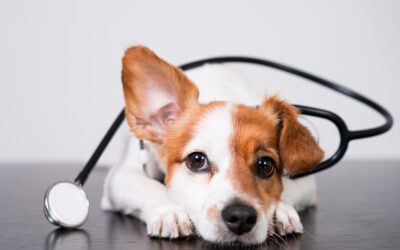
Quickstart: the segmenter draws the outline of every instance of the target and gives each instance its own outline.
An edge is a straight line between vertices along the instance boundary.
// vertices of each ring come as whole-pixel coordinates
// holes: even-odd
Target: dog
[[[324,154],[308,129],[298,121],[299,110],[277,96],[266,97],[257,108],[225,100],[215,100],[205,103],[199,101],[200,90],[182,70],[164,61],[148,48],[141,46],[134,46],[126,50],[122,60],[122,76],[123,90],[126,106],[126,120],[133,134],[121,159],[109,172],[105,181],[102,203],[102,209],[120,212],[137,217],[147,224],[147,232],[151,236],[171,239],[195,234],[212,243],[225,244],[236,242],[246,245],[260,244],[273,234],[303,233],[303,228],[297,211],[316,204],[316,184],[313,176],[292,180],[286,176],[313,169],[323,158]],[[250,89],[245,86],[234,86],[243,89],[230,99],[245,95]],[[141,161],[141,153],[148,151],[148,160]],[[210,92],[200,96],[216,95]],[[139,139],[145,141],[144,145],[140,145]],[[230,92],[226,89],[219,92]]]

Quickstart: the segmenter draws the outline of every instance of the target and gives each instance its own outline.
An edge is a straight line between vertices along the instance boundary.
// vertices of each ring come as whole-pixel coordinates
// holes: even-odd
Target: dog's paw
[[[188,236],[192,234],[193,230],[193,225],[188,215],[185,210],[178,205],[171,203],[161,205],[149,211],[149,215],[147,223],[147,231],[150,236],[155,237],[168,238],[172,239],[175,238]]]
[[[271,235],[275,233],[276,233],[282,236],[285,235],[292,233],[302,233],[303,231],[303,226],[300,220],[300,218],[297,212],[294,208],[293,206],[286,204],[282,202],[279,202],[275,210],[274,216],[273,225],[270,225],[269,230],[269,234]]]

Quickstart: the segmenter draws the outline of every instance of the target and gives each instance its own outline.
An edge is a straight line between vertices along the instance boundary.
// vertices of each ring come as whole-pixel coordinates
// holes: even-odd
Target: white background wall
[[[301,68],[355,89],[381,103],[391,111],[396,121],[400,121],[400,2],[383,0],[369,1],[210,1],[82,1],[78,0],[60,1],[22,1],[2,0],[0,7],[0,162],[55,161],[85,161],[123,105],[120,78],[120,58],[125,48],[133,44],[140,43],[149,46],[170,62],[179,64],[204,57],[222,55],[246,55],[267,58]],[[347,120],[351,129],[358,129],[380,124],[382,120],[370,110],[325,90],[273,71],[263,71],[250,74],[249,78],[259,77],[257,81],[268,84],[272,92],[279,91],[281,96],[293,102],[328,108],[337,112]],[[346,159],[400,158],[400,133],[398,123],[388,134],[372,139],[351,143]],[[112,162],[120,148],[115,140],[101,162]],[[323,133],[324,143],[329,147],[335,140],[336,133]]]

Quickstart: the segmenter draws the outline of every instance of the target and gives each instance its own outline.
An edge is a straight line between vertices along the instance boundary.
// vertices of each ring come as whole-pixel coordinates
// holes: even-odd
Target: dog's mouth
[[[218,233],[215,238],[212,238],[206,237],[196,230],[195,235],[195,237],[201,238],[203,240],[209,245],[229,247],[242,247],[257,246],[264,243],[265,242],[267,237],[265,237],[261,240],[256,238],[256,233],[252,231],[239,235],[233,233],[227,229],[221,229],[223,230],[218,230]]]

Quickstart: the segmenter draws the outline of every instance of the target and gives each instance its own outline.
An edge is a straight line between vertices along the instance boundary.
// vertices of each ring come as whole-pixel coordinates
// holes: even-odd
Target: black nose
[[[233,204],[235,205],[230,205],[226,207],[222,210],[222,217],[225,223],[231,232],[236,233],[234,234],[240,235],[248,232],[252,229],[256,222],[257,218],[256,210],[250,206],[238,204]]]

